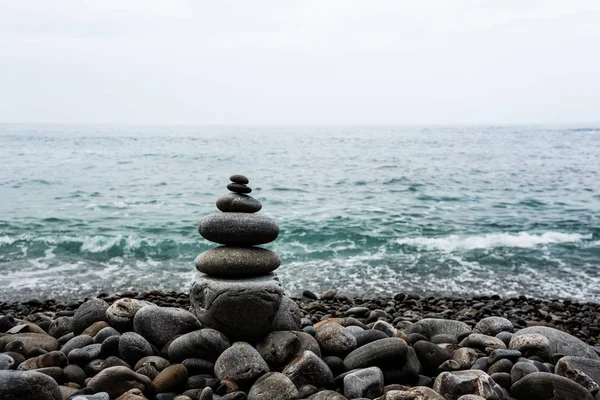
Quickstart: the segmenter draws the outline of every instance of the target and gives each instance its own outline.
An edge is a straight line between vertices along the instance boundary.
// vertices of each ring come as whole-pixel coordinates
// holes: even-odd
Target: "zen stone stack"
[[[279,233],[279,228],[275,220],[259,213],[262,207],[259,201],[248,195],[252,190],[246,177],[242,175],[233,175],[227,187],[231,192],[220,197],[216,204],[221,213],[210,215],[201,220],[198,229],[200,234],[208,240],[222,245],[200,254],[195,260],[196,268],[204,274],[191,286],[190,301],[193,311],[201,322],[207,326],[218,330],[234,340],[257,341],[270,332],[280,330],[298,330],[300,325],[300,316],[298,308],[295,303],[284,295],[284,291],[275,271],[280,265],[280,257],[272,251],[257,246],[274,241]]]

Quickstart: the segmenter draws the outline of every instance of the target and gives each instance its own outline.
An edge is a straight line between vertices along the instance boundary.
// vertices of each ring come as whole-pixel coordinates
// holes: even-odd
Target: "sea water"
[[[249,176],[252,195],[263,203],[263,213],[277,219],[281,231],[277,240],[266,246],[281,255],[283,265],[277,270],[288,293],[298,295],[304,288],[316,292],[335,287],[348,294],[372,295],[411,292],[435,295],[501,294],[600,301],[600,126],[204,126],[0,125],[0,301],[34,298],[81,298],[105,292],[157,289],[187,291],[196,274],[194,257],[215,245],[199,236],[196,225],[201,218],[217,211],[214,201],[225,192],[230,174],[239,173]]]

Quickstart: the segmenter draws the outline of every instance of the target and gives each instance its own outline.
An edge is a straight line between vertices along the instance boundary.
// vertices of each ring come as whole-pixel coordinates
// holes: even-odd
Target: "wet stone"
[[[250,196],[244,194],[236,193],[229,193],[222,196],[217,200],[216,205],[219,210],[223,212],[235,212],[254,213],[260,211],[262,208],[262,204],[256,199]]]
[[[215,376],[222,380],[231,380],[242,386],[251,384],[263,375],[269,371],[268,365],[262,358],[256,349],[244,342],[237,342],[223,352],[215,362]]]
[[[222,246],[210,249],[200,254],[195,260],[196,270],[212,276],[230,278],[258,276],[264,275],[277,269],[281,263],[280,257],[274,252],[264,248],[254,247]]]
[[[246,194],[252,192],[252,189],[244,184],[243,184],[232,182],[227,185],[227,189],[233,192],[242,194]]]
[[[241,174],[235,174],[230,176],[230,181],[234,183],[243,184],[247,184],[249,183],[249,179],[245,176]]]
[[[133,322],[133,328],[135,332],[139,334],[160,349],[169,341],[176,336],[188,333],[200,329],[201,325],[197,318],[190,312],[180,308],[170,307],[159,307],[150,305],[142,308],[136,313]]]
[[[274,399],[283,400],[295,400],[299,398],[298,390],[290,379],[284,374],[276,372],[271,372],[260,377],[253,385],[248,393],[248,400],[270,400]]]
[[[59,388],[55,380],[49,376],[41,373],[30,371],[22,371],[0,370],[0,399],[39,400],[62,400],[62,396]]]
[[[536,372],[527,375],[511,386],[510,393],[519,400],[593,400],[593,396],[582,386],[564,377],[550,373]]]
[[[279,228],[275,220],[269,217],[260,214],[232,212],[209,215],[201,220],[198,229],[200,234],[206,239],[213,242],[229,245],[240,245],[244,246],[253,245],[259,245],[269,243],[275,240],[279,233]]]
[[[377,367],[369,367],[371,368],[362,369],[348,374],[343,378],[344,395],[348,398],[374,398],[383,394],[384,378],[382,371]]]

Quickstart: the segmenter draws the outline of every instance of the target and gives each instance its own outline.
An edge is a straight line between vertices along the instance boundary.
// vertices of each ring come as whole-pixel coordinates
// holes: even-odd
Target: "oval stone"
[[[263,215],[235,212],[230,213],[224,213],[214,214],[206,217],[201,220],[198,229],[200,234],[206,239],[213,242],[230,245],[258,245],[271,242],[276,239],[279,233],[279,228],[275,220]]]
[[[222,196],[217,200],[216,205],[219,210],[223,212],[238,212],[253,213],[258,212],[262,208],[262,204],[256,199],[250,196],[242,194],[236,193],[229,193]]]
[[[247,184],[249,183],[249,179],[245,176],[240,174],[235,174],[231,176],[230,175],[230,180],[235,183],[243,184]]]
[[[244,194],[252,192],[252,189],[244,184],[235,183],[231,183],[227,185],[227,188],[231,191],[237,193],[244,193]]]
[[[257,247],[249,247],[221,246],[204,252],[197,257],[195,261],[196,268],[201,272],[214,276],[229,277],[243,277],[264,275],[278,268],[281,262],[280,258],[275,252],[265,249]]]

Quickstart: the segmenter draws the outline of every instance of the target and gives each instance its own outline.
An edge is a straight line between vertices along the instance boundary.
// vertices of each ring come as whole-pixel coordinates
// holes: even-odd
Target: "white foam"
[[[1,245],[5,244],[10,245],[16,241],[17,239],[4,235],[6,236],[0,236],[0,245]]]
[[[517,234],[503,233],[497,233],[482,235],[467,236],[451,235],[439,238],[429,238],[425,237],[405,238],[396,239],[394,242],[401,245],[408,245],[449,252],[461,250],[487,249],[501,247],[532,248],[544,244],[571,243],[593,238],[591,234],[563,233],[550,231],[539,235],[531,234],[525,232],[521,232]]]

